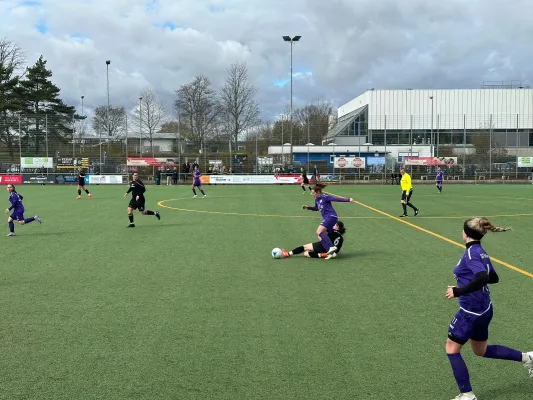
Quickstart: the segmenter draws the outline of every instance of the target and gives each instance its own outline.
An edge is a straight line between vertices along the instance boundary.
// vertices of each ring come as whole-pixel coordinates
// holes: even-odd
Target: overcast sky
[[[258,99],[264,119],[274,119],[290,103],[290,45],[282,40],[282,35],[302,35],[302,40],[293,46],[293,99],[295,107],[320,98],[330,100],[334,106],[342,105],[370,88],[479,88],[484,80],[520,80],[531,85],[533,66],[533,0],[289,0],[0,0],[0,36],[15,42],[23,48],[30,65],[42,54],[53,73],[52,81],[61,88],[61,96],[67,103],[80,107],[81,95],[85,96],[85,110],[89,115],[94,107],[107,103],[105,60],[112,60],[109,71],[111,104],[130,108],[135,105],[142,87],[152,85],[171,111],[175,90],[201,73],[209,77],[217,88],[223,81],[226,69],[233,61],[247,62],[251,82],[258,88]]]

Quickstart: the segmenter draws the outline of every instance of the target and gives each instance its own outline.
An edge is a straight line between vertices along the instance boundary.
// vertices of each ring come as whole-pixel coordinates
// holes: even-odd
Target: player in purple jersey
[[[287,258],[291,256],[303,253],[305,257],[314,258],[321,258],[330,259],[336,257],[342,247],[344,238],[343,236],[346,230],[343,222],[339,220],[334,226],[332,230],[328,232],[329,238],[337,249],[334,253],[327,254],[327,250],[323,247],[321,241],[310,243],[297,247],[291,251],[287,251],[286,249],[282,249],[283,258]]]
[[[7,236],[15,236],[14,229],[14,222],[15,220],[22,225],[30,223],[34,221],[41,223],[41,219],[38,215],[28,218],[24,218],[24,212],[25,210],[22,202],[23,198],[22,194],[17,193],[14,185],[9,184],[7,187],[7,190],[10,194],[9,199],[11,206],[7,209],[5,211],[6,214],[12,211],[12,213],[8,219],[8,223],[10,232]]]
[[[440,167],[439,167],[436,173],[436,188],[437,186],[438,193],[442,193],[442,189],[444,173],[441,169]]]
[[[307,210],[316,211],[320,211],[323,219],[316,232],[320,241],[324,249],[327,249],[326,253],[329,255],[336,252],[337,248],[328,236],[328,231],[331,231],[338,222],[338,216],[331,203],[332,202],[353,202],[353,198],[344,198],[322,193],[326,185],[322,184],[317,184],[310,189],[312,194],[315,198],[315,206],[311,206],[303,205],[302,208]]]
[[[192,174],[193,176],[193,183],[191,187],[193,192],[193,198],[196,198],[197,196],[196,192],[195,187],[198,187],[203,196],[204,199],[206,196],[205,192],[203,191],[200,178],[202,174],[201,173],[198,166],[196,165],[195,164],[194,169]]]
[[[515,361],[524,363],[531,377],[533,377],[533,351],[525,353],[500,345],[488,345],[488,332],[490,323],[493,316],[493,309],[488,284],[494,284],[500,281],[488,255],[481,245],[480,241],[487,232],[503,232],[511,229],[495,227],[486,217],[475,217],[465,221],[463,227],[463,240],[466,244],[466,249],[453,272],[458,286],[448,286],[446,293],[446,299],[458,298],[459,310],[449,325],[446,352],[451,365],[454,377],[461,393],[454,400],[476,400],[477,398],[472,391],[467,367],[460,353],[463,346],[469,339],[473,353],[480,357]]]

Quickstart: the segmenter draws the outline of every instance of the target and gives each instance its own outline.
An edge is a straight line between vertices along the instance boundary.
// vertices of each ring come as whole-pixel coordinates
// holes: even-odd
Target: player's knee
[[[25,221],[23,220],[17,222],[21,225],[24,225],[25,223]]]
[[[484,356],[486,352],[486,348],[473,348],[473,353],[477,356],[482,357]]]
[[[310,251],[304,251],[304,256],[306,257],[310,257],[309,252]]]

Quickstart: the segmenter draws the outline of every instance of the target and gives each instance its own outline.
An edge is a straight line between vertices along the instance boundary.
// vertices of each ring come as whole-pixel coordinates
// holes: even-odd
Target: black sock
[[[416,210],[416,207],[409,202],[408,201],[407,206],[408,206],[414,210]]]
[[[292,250],[292,254],[294,255],[303,253],[304,251],[304,247],[302,246],[300,246]]]
[[[81,195],[81,190],[78,190],[78,195]]]
[[[148,210],[146,210],[146,215],[155,215],[154,211]]]
[[[128,214],[129,220],[131,225],[132,223],[133,225],[134,219],[133,214]]]
[[[191,190],[193,191],[194,195],[196,195],[196,190],[195,189]]]
[[[402,204],[403,210],[403,214],[406,215],[407,214],[406,205],[407,204]]]
[[[204,193],[203,189],[200,189],[201,193],[204,195],[205,195],[205,191]]]
[[[89,192],[86,188],[85,191],[88,195],[89,193]]]
[[[304,192],[305,192],[306,188],[305,190],[305,186],[301,186]]]

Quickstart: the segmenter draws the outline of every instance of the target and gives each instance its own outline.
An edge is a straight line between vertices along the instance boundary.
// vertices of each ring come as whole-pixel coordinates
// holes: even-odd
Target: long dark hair
[[[317,192],[323,193],[322,192],[325,187],[326,188],[327,185],[320,183],[316,183],[311,189]]]
[[[17,193],[15,186],[16,185],[11,184],[9,185],[13,188],[13,192],[16,193]]]
[[[339,227],[338,231],[342,236],[346,231],[346,230],[343,222],[339,220],[337,222],[338,227]]]

